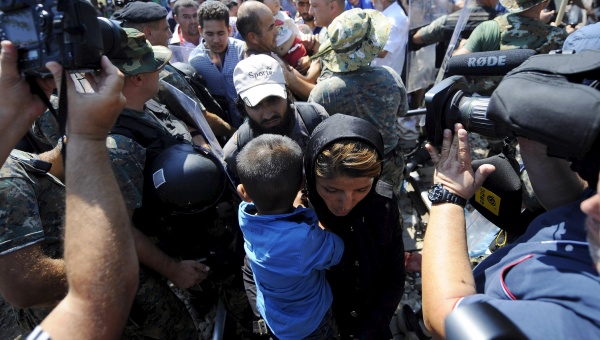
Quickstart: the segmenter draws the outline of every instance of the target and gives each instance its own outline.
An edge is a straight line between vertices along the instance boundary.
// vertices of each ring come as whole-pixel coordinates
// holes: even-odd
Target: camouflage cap
[[[391,25],[387,18],[378,11],[369,9],[365,10],[356,8],[351,10],[346,11],[340,15],[328,26],[327,31],[328,38],[320,47],[318,53],[314,55],[311,59],[320,57],[324,65],[333,72],[347,72],[356,70],[362,66],[366,66],[379,55],[383,49],[388,39],[391,29]]]
[[[127,76],[137,75],[136,74],[153,72],[161,69],[169,60],[172,53],[168,48],[161,46],[152,46],[146,39],[144,33],[132,28],[123,28],[127,34],[128,38],[127,45],[114,56],[110,59],[112,63]]]
[[[506,8],[508,12],[513,13],[519,13],[531,8],[548,0],[500,0],[501,5]]]

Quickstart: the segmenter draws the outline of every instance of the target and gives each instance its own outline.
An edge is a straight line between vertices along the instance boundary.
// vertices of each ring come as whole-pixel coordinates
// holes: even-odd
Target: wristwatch
[[[442,184],[434,184],[430,189],[428,193],[428,197],[432,204],[440,203],[444,203],[444,202],[456,204],[464,208],[466,204],[467,200],[459,195],[451,193],[451,192],[444,188]]]

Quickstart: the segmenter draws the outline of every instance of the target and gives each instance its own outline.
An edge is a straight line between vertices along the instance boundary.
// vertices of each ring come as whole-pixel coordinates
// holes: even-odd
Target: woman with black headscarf
[[[322,226],[343,238],[345,250],[340,263],[328,270],[327,276],[333,295],[332,310],[342,339],[391,339],[390,322],[403,294],[405,278],[402,231],[396,198],[393,194],[391,185],[378,180],[382,170],[383,150],[383,141],[380,133],[372,124],[360,118],[339,114],[335,114],[318,125],[313,132],[304,155],[307,196],[304,205],[313,206]],[[251,268],[246,260],[243,272],[247,294],[256,316],[256,288]]]
[[[403,294],[405,276],[402,231],[396,199],[389,184],[378,180],[382,170],[383,142],[380,133],[373,125],[363,119],[336,113],[317,126],[311,137],[305,153],[305,168],[309,202],[314,208],[323,226],[344,239],[345,249],[341,262],[329,270],[327,275],[333,294],[333,311],[343,339],[353,337],[363,339],[391,339],[389,324]]]

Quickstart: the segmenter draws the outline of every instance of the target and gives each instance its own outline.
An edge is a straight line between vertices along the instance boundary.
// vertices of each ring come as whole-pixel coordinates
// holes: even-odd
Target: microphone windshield
[[[530,57],[536,54],[535,50],[525,49],[515,49],[513,50],[483,52],[479,52],[456,56],[452,57],[448,60],[448,64],[446,77],[454,75],[473,76],[490,76],[505,75],[513,69],[521,64]]]

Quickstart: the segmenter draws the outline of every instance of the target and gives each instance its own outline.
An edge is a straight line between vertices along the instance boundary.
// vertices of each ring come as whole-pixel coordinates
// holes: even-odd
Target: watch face
[[[437,202],[442,198],[443,192],[443,188],[441,185],[437,184],[432,186],[428,194],[428,197],[431,202]]]

